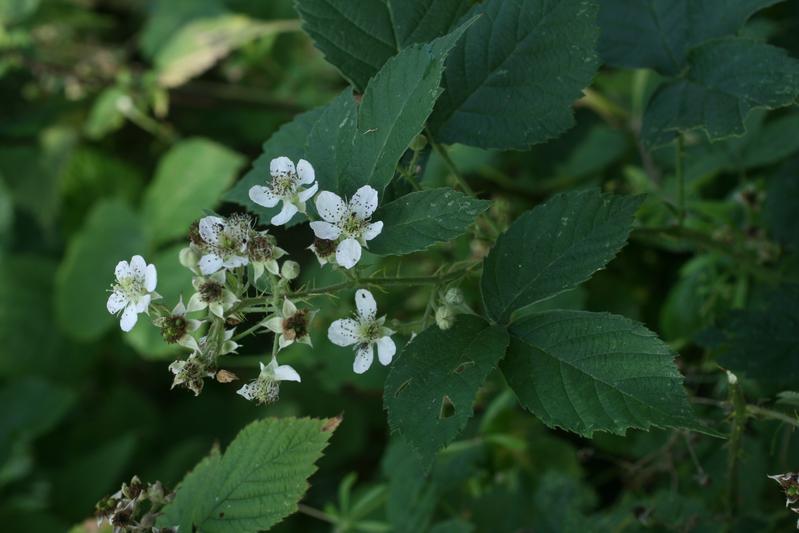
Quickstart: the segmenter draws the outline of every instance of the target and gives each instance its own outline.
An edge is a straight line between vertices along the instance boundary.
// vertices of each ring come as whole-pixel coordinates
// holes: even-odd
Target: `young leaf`
[[[372,219],[383,221],[384,229],[378,237],[369,243],[369,250],[379,255],[400,255],[422,250],[435,243],[448,241],[462,234],[474,221],[476,217],[490,206],[490,201],[475,199],[467,195],[448,188],[441,188],[410,193],[379,208]]]
[[[599,47],[603,60],[610,65],[631,68],[652,68],[664,74],[675,75],[682,70],[688,49],[707,40],[736,33],[756,11],[777,3],[783,0],[602,0],[600,4],[599,19],[601,30]]]
[[[117,319],[106,311],[107,290],[114,280],[114,269],[119,260],[130,260],[132,255],[146,253],[148,245],[143,233],[139,217],[124,203],[114,200],[108,200],[97,204],[88,216],[86,223],[80,233],[71,241],[56,275],[55,300],[56,314],[64,332],[76,339],[91,340],[99,338]]]
[[[315,463],[320,457],[339,419],[271,419],[255,421],[243,429],[233,441],[222,456],[217,452],[204,459],[184,479],[178,487],[174,501],[167,505],[158,521],[160,527],[180,527],[180,531],[226,532],[266,530],[296,511],[298,502],[307,490],[307,479],[316,469]]]
[[[597,69],[595,46],[598,30],[595,22],[597,6],[588,0],[488,0],[477,4],[464,17],[480,16],[448,57],[444,79],[445,93],[440,99],[431,118],[431,128],[440,142],[467,144],[484,148],[522,149],[555,137],[573,125],[571,106],[591,80]]]
[[[699,429],[682,386],[682,377],[673,362],[674,355],[669,347],[643,326],[620,316],[580,311],[549,311],[531,315],[511,326],[511,341],[508,354],[501,365],[502,372],[522,404],[549,426],[563,428],[590,438],[595,430],[624,434],[627,428],[680,427]]]
[[[186,233],[186,228],[195,220],[203,216],[203,210],[213,208],[222,192],[227,189],[244,162],[244,157],[215,142],[201,138],[182,140],[170,149],[160,160],[155,176],[145,193],[142,210],[145,227],[154,242],[163,242],[180,236]]]
[[[560,194],[519,217],[499,239],[485,260],[481,284],[483,299],[489,316],[501,323],[507,323],[514,311],[572,288],[589,279],[593,273],[605,266],[625,244],[631,229],[635,213],[644,198],[639,196],[627,197],[602,194],[596,190]]]
[[[739,38],[728,38],[711,41],[692,50],[689,56],[690,67],[684,78],[668,82],[657,89],[646,109],[643,120],[642,134],[647,145],[655,147],[668,143],[680,132],[698,128],[703,129],[711,141],[745,133],[744,120],[751,109],[762,107],[772,109],[793,104],[799,96],[799,61],[789,57],[784,50],[766,44]]]
[[[418,453],[426,465],[430,465],[437,451],[449,443],[462,431],[473,412],[473,405],[477,392],[503,355],[508,344],[508,336],[503,327],[492,326],[482,318],[471,315],[461,315],[450,329],[442,330],[435,326],[426,329],[405,347],[400,358],[392,365],[384,390],[384,403],[391,429],[399,432]]]

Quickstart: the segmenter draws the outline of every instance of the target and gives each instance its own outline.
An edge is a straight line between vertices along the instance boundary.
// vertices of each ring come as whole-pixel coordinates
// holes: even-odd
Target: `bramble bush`
[[[468,533],[475,531],[780,531],[792,528],[799,509],[799,415],[799,230],[793,213],[799,204],[799,49],[797,4],[774,0],[283,0],[0,0],[0,90],[5,102],[0,128],[0,366],[5,413],[0,420],[0,518],[3,531],[295,531]]]

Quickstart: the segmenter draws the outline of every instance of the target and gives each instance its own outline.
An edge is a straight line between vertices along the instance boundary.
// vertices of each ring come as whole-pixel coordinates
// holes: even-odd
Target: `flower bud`
[[[437,326],[442,330],[447,330],[453,326],[456,318],[456,315],[453,309],[449,306],[442,306],[437,309],[435,314],[435,318]]]
[[[287,280],[291,280],[295,279],[299,276],[300,272],[300,266],[296,261],[287,260],[282,264],[281,271],[281,277]]]
[[[417,134],[411,142],[409,146],[410,149],[415,152],[418,152],[422,150],[427,146],[428,142],[426,137],[421,134]]]
[[[450,305],[462,305],[464,302],[464,298],[463,294],[461,290],[457,288],[451,288],[446,291],[443,299],[445,304]]]
[[[197,253],[189,247],[184,247],[179,253],[179,260],[181,265],[193,271],[196,271],[199,261],[199,257]]]

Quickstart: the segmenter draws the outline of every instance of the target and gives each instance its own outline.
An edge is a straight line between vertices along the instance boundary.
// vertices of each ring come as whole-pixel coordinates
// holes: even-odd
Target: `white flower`
[[[170,315],[161,317],[155,320],[154,324],[161,329],[162,336],[166,342],[171,344],[176,343],[192,350],[200,350],[197,341],[191,334],[199,329],[203,321],[187,318],[187,309],[181,296],[178,303],[173,309]]]
[[[308,329],[309,324],[313,318],[314,312],[307,309],[298,310],[296,306],[288,299],[285,299],[280,313],[276,313],[273,317],[268,319],[263,322],[264,326],[277,335],[279,335],[278,340],[279,349],[283,349],[296,341],[311,346],[311,341]]]
[[[270,166],[271,182],[269,186],[252,186],[249,191],[249,197],[254,203],[269,208],[275,207],[282,199],[283,203],[281,211],[270,220],[273,225],[282,225],[288,223],[297,212],[305,213],[305,204],[317,191],[318,185],[315,181],[315,173],[313,167],[308,161],[302,159],[297,163],[296,170],[294,164],[288,157],[279,157],[271,161]],[[308,188],[303,190],[302,185],[312,185]]]
[[[126,261],[120,261],[115,268],[116,283],[112,287],[112,291],[107,302],[107,310],[112,314],[116,314],[122,311],[120,322],[121,329],[127,333],[135,326],[139,313],[147,313],[151,300],[159,296],[154,292],[157,284],[157,274],[155,265],[146,263],[142,256],[136,255],[131,258],[130,264]]]
[[[337,245],[335,255],[336,261],[340,266],[349,269],[356,265],[361,258],[362,246],[366,246],[366,241],[373,239],[381,233],[383,226],[383,222],[370,223],[370,218],[378,206],[378,192],[370,186],[366,185],[358,189],[348,203],[334,193],[327,191],[322,191],[315,200],[317,210],[323,221],[315,221],[310,224],[315,236],[319,239],[330,240],[340,240]]]
[[[206,216],[199,221],[199,233],[206,246],[198,264],[200,271],[203,275],[210,275],[223,268],[233,268],[248,265],[247,248],[251,226],[251,218],[244,216],[232,216],[228,220],[215,216]]]
[[[384,326],[386,316],[376,319],[377,307],[374,297],[368,290],[358,289],[355,296],[357,311],[355,319],[340,319],[333,322],[328,330],[328,337],[330,341],[339,346],[347,347],[353,344],[356,355],[353,366],[354,372],[360,374],[369,369],[373,361],[374,345],[377,345],[378,358],[381,364],[388,365],[397,351],[394,341],[389,337],[395,332]]]
[[[196,291],[191,297],[188,303],[187,312],[193,312],[203,310],[207,308],[215,315],[220,318],[225,318],[225,312],[233,306],[238,300],[234,293],[226,287],[226,277],[224,271],[219,271],[208,277],[196,277],[191,281]]]
[[[291,381],[300,382],[301,378],[294,368],[288,365],[278,365],[277,359],[273,357],[271,361],[267,366],[260,362],[261,371],[257,379],[241,387],[236,393],[248,400],[254,400],[259,404],[273,403],[278,399],[279,393],[279,381]]]

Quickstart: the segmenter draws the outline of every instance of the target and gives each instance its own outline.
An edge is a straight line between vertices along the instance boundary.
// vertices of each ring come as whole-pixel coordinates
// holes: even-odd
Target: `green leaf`
[[[510,349],[501,366],[503,374],[522,404],[550,427],[560,427],[590,438],[596,430],[622,434],[629,428],[648,429],[652,427],[698,428],[682,385],[682,377],[673,362],[674,355],[669,347],[643,326],[620,316],[580,311],[550,311],[529,316],[512,325]]]
[[[675,75],[681,71],[689,49],[707,40],[736,33],[756,11],[777,3],[783,0],[602,0],[600,4],[599,19],[601,30],[599,47],[603,60],[609,65],[631,68],[652,68],[664,74]]]
[[[799,61],[789,57],[784,50],[758,42],[734,38],[728,38],[708,42],[694,49],[689,55],[689,68],[684,77],[664,84],[656,91],[646,109],[643,120],[642,134],[647,145],[655,147],[668,143],[680,132],[700,128],[704,130],[711,141],[745,133],[744,121],[750,110],[757,108],[777,108],[793,104],[799,96]]]
[[[461,143],[486,148],[511,149],[527,149],[530,145],[554,138],[573,125],[572,104],[591,81],[597,69],[595,46],[598,30],[595,22],[597,6],[588,0],[488,0],[474,6],[465,17],[481,16],[448,57],[444,79],[445,92],[437,104],[431,120],[431,128],[440,142]]]
[[[32,15],[39,7],[41,0],[0,0],[0,25],[9,26],[21,22]]]
[[[514,311],[573,288],[590,278],[593,273],[605,266],[625,244],[629,235],[636,211],[644,199],[640,196],[627,197],[601,193],[593,190],[560,194],[519,217],[506,232],[501,235],[485,260],[481,284],[483,299],[489,316],[500,323],[507,323]]]
[[[55,297],[56,316],[65,334],[80,340],[92,340],[98,338],[118,319],[108,313],[106,303],[116,264],[121,260],[129,260],[132,255],[146,253],[147,247],[139,217],[124,203],[117,200],[105,200],[94,207],[80,233],[73,238],[59,267],[56,278]]]
[[[743,153],[739,154],[746,168],[751,168],[769,165],[779,162],[789,155],[799,150],[799,135],[794,134],[799,128],[799,113],[793,112],[786,115],[768,121],[744,148]]]
[[[160,160],[154,178],[145,193],[142,208],[142,215],[147,232],[154,242],[158,243],[170,240],[186,234],[189,226],[193,221],[203,216],[204,210],[213,208],[217,202],[219,197],[230,185],[244,162],[243,156],[215,142],[200,137],[181,141],[173,146]]]
[[[87,136],[92,139],[99,139],[110,133],[116,131],[124,125],[126,118],[120,107],[120,102],[124,102],[124,99],[131,99],[121,87],[111,87],[102,91],[95,100],[84,126],[84,130]]]
[[[243,429],[233,441],[223,455],[215,453],[203,460],[179,485],[174,501],[166,506],[157,523],[162,527],[180,526],[181,530],[192,531],[196,530],[210,533],[266,530],[296,511],[298,502],[307,490],[307,479],[316,469],[315,462],[319,459],[339,419],[276,419],[272,418],[253,422]]]
[[[357,116],[358,110],[351,89],[347,88],[325,107],[307,137],[305,153],[314,166],[320,190],[339,191],[339,177],[345,174],[352,159],[357,130]]]
[[[450,31],[469,5],[468,0],[362,0],[356,3],[349,0],[297,0],[296,5],[299,14],[303,21],[303,28],[311,37],[330,63],[337,67],[343,76],[361,91],[387,61],[401,50],[412,44],[428,42]]]
[[[764,218],[774,238],[795,250],[799,250],[799,219],[796,215],[796,200],[799,196],[799,157],[794,157],[783,166],[768,182]]]
[[[154,58],[160,49],[184,26],[190,22],[202,18],[210,18],[229,13],[221,0],[204,0],[200,2],[193,0],[170,0],[155,2],[149,6],[147,19],[139,36],[139,46],[143,55],[149,59]]]
[[[422,250],[437,242],[445,242],[451,240],[465,232],[479,214],[485,211],[490,205],[489,201],[475,199],[468,195],[446,188],[440,188],[411,193],[380,207],[373,216],[374,220],[383,221],[384,229],[378,237],[369,243],[369,251],[379,255],[400,255]]]
[[[430,465],[437,451],[451,442],[462,431],[473,412],[473,406],[478,390],[504,354],[508,343],[507,332],[501,327],[491,325],[482,318],[471,315],[461,315],[450,329],[442,330],[434,325],[416,336],[403,350],[401,356],[393,363],[385,385],[384,403],[392,431],[398,431],[418,453],[426,465]]]
[[[746,377],[757,380],[773,389],[795,387],[799,376],[799,285],[784,285],[769,295],[764,305],[732,314],[723,327],[724,337],[722,354],[717,358],[720,365]]]

